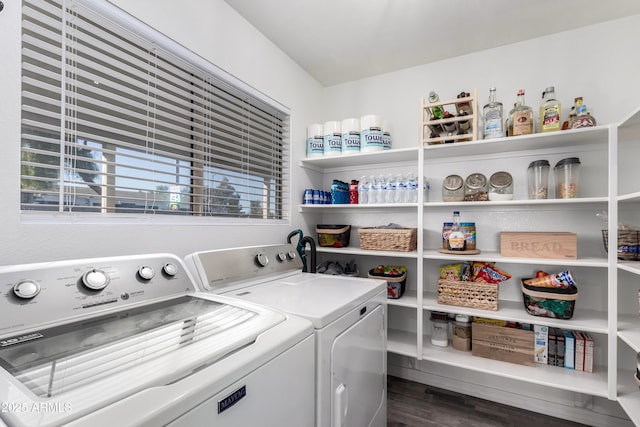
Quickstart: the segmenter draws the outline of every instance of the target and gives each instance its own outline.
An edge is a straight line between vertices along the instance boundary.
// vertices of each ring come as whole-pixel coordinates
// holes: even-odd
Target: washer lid
[[[189,375],[254,342],[258,335],[285,320],[285,315],[256,307],[255,309],[217,302],[211,297],[185,296],[119,311],[54,327],[30,331],[20,335],[0,339],[0,365],[5,372],[0,371],[0,394],[11,397],[13,402],[26,408],[45,402],[52,406],[60,404],[61,411],[49,414],[59,419],[64,416],[65,407],[73,411],[75,417],[149,387],[163,385]],[[21,425],[40,425],[47,414],[28,412],[13,414]]]
[[[382,280],[304,273],[294,275],[253,286],[232,291],[225,295],[244,299],[305,318],[311,321],[315,329],[320,329],[375,296],[386,290],[386,282]]]

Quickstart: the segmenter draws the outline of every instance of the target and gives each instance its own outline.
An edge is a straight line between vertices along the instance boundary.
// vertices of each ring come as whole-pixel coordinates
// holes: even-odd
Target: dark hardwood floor
[[[388,408],[387,427],[393,427],[414,426],[463,427],[576,427],[584,425],[505,405],[433,387],[404,379],[388,376]]]

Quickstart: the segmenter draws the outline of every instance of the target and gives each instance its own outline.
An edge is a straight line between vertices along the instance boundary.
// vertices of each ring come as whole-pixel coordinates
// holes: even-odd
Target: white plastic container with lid
[[[358,154],[361,150],[360,129],[360,120],[356,118],[343,119],[341,123],[342,155]]]
[[[307,127],[306,152],[308,157],[317,157],[324,156],[324,147],[323,124],[312,124]]]
[[[372,152],[384,150],[384,147],[382,138],[383,134],[382,130],[383,122],[381,116],[377,115],[366,115],[361,117],[360,122],[361,134],[360,132],[361,140],[361,152]]]
[[[326,121],[323,126],[324,148],[324,156],[337,156],[342,154],[342,140],[341,123],[338,121]]]
[[[448,339],[448,318],[447,313],[437,312],[431,312],[430,318],[431,322],[431,344],[435,346],[442,347],[448,347],[449,344]]]

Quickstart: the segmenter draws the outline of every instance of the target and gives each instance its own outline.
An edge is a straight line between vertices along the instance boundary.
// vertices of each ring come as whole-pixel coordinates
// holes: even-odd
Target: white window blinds
[[[251,218],[283,220],[288,217],[289,159],[289,115],[287,110],[182,47],[130,17],[108,3],[73,0],[24,0],[23,6],[22,55],[22,129],[21,206],[23,211],[94,212],[102,214],[157,214]],[[93,10],[99,3],[102,10]]]

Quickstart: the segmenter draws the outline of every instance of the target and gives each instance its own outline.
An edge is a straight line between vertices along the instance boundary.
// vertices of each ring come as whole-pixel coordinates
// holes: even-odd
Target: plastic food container
[[[579,172],[580,160],[576,157],[561,159],[554,167],[556,187],[556,198],[563,199],[577,198],[579,177]]]
[[[578,291],[576,287],[568,288],[564,289],[560,288],[537,287],[524,284],[524,281],[529,279],[522,279],[522,287],[524,307],[528,314],[535,316],[562,319],[571,319],[573,315],[576,301],[578,297]]]
[[[448,347],[449,344],[448,339],[448,318],[447,313],[439,312],[431,312],[430,318],[431,322],[431,344],[435,346],[442,347]]]
[[[548,182],[550,165],[547,160],[538,160],[530,163],[527,170],[528,184],[528,193],[529,199],[547,199],[548,195]]]
[[[316,232],[318,236],[318,244],[322,247],[345,247],[349,246],[351,227],[350,225],[324,225],[318,224],[316,227]]]
[[[392,299],[397,299],[404,295],[406,283],[406,266],[386,266],[382,265],[368,271],[368,277],[371,278],[383,279],[387,281],[387,298]]]

